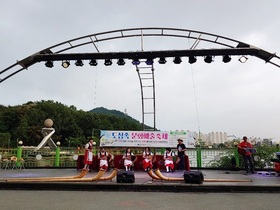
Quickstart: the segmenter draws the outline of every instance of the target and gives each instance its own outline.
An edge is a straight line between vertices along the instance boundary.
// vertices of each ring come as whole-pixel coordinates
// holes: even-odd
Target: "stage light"
[[[197,60],[197,58],[193,56],[190,56],[189,59],[188,63],[189,62],[191,64],[195,63]]]
[[[68,68],[70,66],[70,62],[68,60],[64,60],[63,62],[62,60],[62,65],[64,68]]]
[[[158,63],[161,64],[165,64],[167,62],[165,58],[166,57],[160,57]]]
[[[46,67],[51,68],[54,66],[53,63],[53,61],[46,61],[45,64]]]
[[[107,66],[113,65],[112,64],[112,60],[110,59],[105,59],[104,65]]]
[[[119,58],[121,59],[118,59],[117,64],[121,66],[126,64],[125,63],[125,62],[123,58]]]
[[[91,59],[89,63],[90,66],[97,66],[98,64],[96,59]]]
[[[230,62],[231,61],[231,57],[228,55],[224,55],[223,58],[223,62],[226,63]]]
[[[79,61],[78,59],[75,63],[76,66],[78,66],[82,67],[84,65],[82,61],[82,60],[79,59]]]
[[[139,59],[133,59],[132,64],[135,65],[139,65],[140,63]]]
[[[173,61],[175,65],[176,64],[180,64],[182,62],[181,58],[177,56],[178,57],[175,57]]]
[[[145,65],[152,65],[154,63],[153,59],[147,59],[145,63],[147,64]]]
[[[238,60],[242,63],[245,63],[248,59],[246,56],[243,55],[241,56],[240,57]]]
[[[209,55],[205,57],[204,60],[206,63],[210,63],[214,61],[213,60],[212,56]]]

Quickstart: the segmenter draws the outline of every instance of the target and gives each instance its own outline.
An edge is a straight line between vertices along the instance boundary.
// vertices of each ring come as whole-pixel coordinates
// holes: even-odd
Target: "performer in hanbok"
[[[165,166],[166,168],[166,172],[169,173],[169,172],[174,170],[174,165],[173,158],[175,155],[173,151],[171,151],[171,148],[166,148],[166,150],[163,157],[164,159]]]
[[[145,171],[150,170],[148,169],[152,169],[153,166],[152,161],[153,157],[153,153],[151,151],[149,147],[146,147],[143,153],[143,159],[142,166]]]
[[[99,165],[99,170],[101,169],[108,170],[108,157],[110,157],[108,152],[106,152],[104,147],[101,147],[99,152],[98,154],[98,158],[100,162]],[[111,159],[111,157],[109,160],[110,163]]]
[[[93,145],[93,140],[94,142],[93,138],[90,138],[88,143],[85,146],[84,164],[84,166],[83,170],[85,170],[89,171],[89,166],[92,164],[93,160],[93,155],[92,151]]]
[[[127,148],[125,153],[124,154],[122,158],[124,159],[124,166],[126,171],[131,171],[134,164],[136,160],[137,159],[133,153],[130,148]]]

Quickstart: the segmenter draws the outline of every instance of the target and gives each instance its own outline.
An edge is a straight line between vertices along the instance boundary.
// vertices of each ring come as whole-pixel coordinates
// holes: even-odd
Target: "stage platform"
[[[73,168],[68,169],[48,168],[41,169],[26,169],[0,170],[0,190],[66,190],[68,191],[73,190],[77,191],[81,190],[86,191],[140,191],[163,192],[280,192],[280,178],[277,173],[273,173],[265,171],[259,171],[254,174],[243,175],[244,171],[216,170],[199,170],[203,173],[205,181],[201,184],[192,184],[186,183],[182,180],[177,181],[169,180],[155,180],[151,178],[148,173],[140,170],[134,171],[135,179],[135,183],[117,183],[115,176],[112,180],[102,180],[87,182],[70,182],[50,181],[46,182],[26,181],[6,181],[9,180],[21,178],[55,177],[62,177],[76,176],[81,173],[81,171]],[[176,171],[171,173],[167,173],[161,170],[162,175],[171,179],[174,178],[184,179],[184,171]],[[91,171],[86,174],[84,178],[90,178],[95,176],[98,172],[96,171]],[[112,173],[112,170],[105,172],[103,177],[108,176]]]

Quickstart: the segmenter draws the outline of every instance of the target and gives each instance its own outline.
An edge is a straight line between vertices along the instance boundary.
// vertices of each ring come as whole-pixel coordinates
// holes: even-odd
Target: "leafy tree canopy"
[[[101,107],[91,110],[87,112],[82,110],[77,110],[75,106],[71,105],[69,107],[61,103],[50,100],[47,101],[43,100],[42,101],[32,102],[28,102],[24,104],[15,106],[7,106],[0,105],[0,146],[7,147],[8,145],[14,148],[19,140],[23,141],[25,146],[37,146],[41,141],[43,137],[41,133],[42,129],[44,126],[44,121],[49,118],[53,120],[53,127],[55,130],[55,134],[51,137],[54,142],[60,141],[62,146],[78,146],[78,144],[84,144],[87,140],[87,139],[93,135],[95,139],[99,139],[99,130],[141,130],[142,127],[140,122],[121,112],[116,110],[111,110]]]

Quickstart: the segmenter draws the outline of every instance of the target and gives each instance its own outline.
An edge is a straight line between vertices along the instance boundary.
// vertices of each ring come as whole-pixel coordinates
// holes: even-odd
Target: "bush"
[[[257,152],[257,153],[253,155],[253,160],[255,168],[256,169],[264,169],[268,167],[273,167],[273,163],[271,161],[272,158],[276,158],[276,152],[277,148],[273,146],[262,145],[262,146],[255,147]],[[213,160],[209,162],[209,166],[212,167],[218,168],[239,169],[235,167],[234,166],[234,148],[232,151],[228,151],[225,155],[220,158],[220,160]],[[244,164],[243,159],[241,155],[239,155],[239,164],[240,168],[244,168]]]

